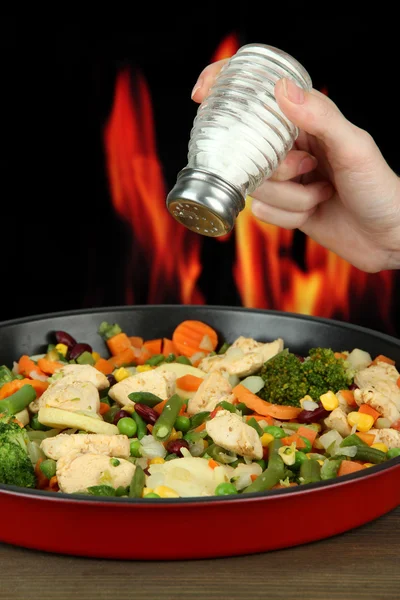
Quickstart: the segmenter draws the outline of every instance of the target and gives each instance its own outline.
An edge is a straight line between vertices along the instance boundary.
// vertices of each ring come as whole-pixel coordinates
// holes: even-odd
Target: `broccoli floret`
[[[284,350],[265,363],[261,371],[261,376],[264,380],[265,384],[258,394],[262,398],[275,404],[294,406],[300,406],[299,401],[307,394],[308,384],[305,374],[302,369],[302,364],[298,358],[293,354],[289,353],[288,350]]]
[[[336,393],[341,389],[347,389],[352,381],[352,377],[343,358],[336,358],[332,350],[325,348],[313,348],[303,363],[295,355],[290,353],[286,350],[280,353],[265,363],[260,373],[265,382],[264,386],[257,395],[271,403],[299,407],[301,398],[308,395],[318,402],[321,395],[330,390]]]
[[[27,450],[29,439],[26,430],[22,428],[10,419],[2,419],[0,422],[0,483],[24,487],[33,488],[37,485],[33,466]]]

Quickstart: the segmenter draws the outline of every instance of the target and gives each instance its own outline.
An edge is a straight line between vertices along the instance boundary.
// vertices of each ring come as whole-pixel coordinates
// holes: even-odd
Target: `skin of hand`
[[[320,244],[343,258],[359,269],[370,273],[400,268],[400,179],[388,165],[372,137],[366,132],[348,121],[330,99],[316,90],[305,92],[288,79],[282,79],[275,85],[275,96],[281,110],[301,130],[293,148],[271,177],[263,182],[253,194],[252,210],[254,215],[262,221],[288,229],[299,229]],[[226,61],[212,63],[202,71],[192,93],[192,99],[200,104],[207,96],[216,77]]]

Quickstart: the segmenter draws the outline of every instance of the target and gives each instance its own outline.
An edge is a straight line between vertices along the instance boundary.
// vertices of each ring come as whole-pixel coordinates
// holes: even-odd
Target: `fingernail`
[[[199,78],[195,84],[192,91],[191,96],[191,98],[193,98],[198,90],[203,86],[203,79],[201,78]]]
[[[293,82],[292,80],[284,78],[282,81],[284,95],[287,99],[295,104],[303,104],[305,99],[304,91]]]
[[[297,175],[302,175],[310,172],[316,168],[317,164],[317,159],[311,156],[308,156],[303,159],[300,163],[298,167],[298,171]]]

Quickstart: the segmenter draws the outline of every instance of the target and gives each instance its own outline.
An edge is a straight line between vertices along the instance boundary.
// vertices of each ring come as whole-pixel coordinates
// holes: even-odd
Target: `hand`
[[[305,92],[288,79],[281,79],[275,86],[275,97],[282,111],[301,130],[294,147],[270,178],[262,183],[253,195],[252,211],[255,216],[262,221],[288,229],[299,229],[320,244],[331,250],[361,270],[372,273],[387,269],[396,269],[400,267],[400,180],[384,159],[371,136],[348,121],[330,99],[317,91]],[[200,103],[207,95],[217,75],[225,61],[220,61],[207,67],[201,74],[192,92],[192,98]]]

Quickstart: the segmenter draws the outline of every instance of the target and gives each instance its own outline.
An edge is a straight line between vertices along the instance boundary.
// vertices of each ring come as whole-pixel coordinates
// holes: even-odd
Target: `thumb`
[[[328,149],[340,155],[346,146],[346,154],[353,148],[359,149],[362,131],[346,119],[335,104],[326,96],[315,90],[308,92],[299,87],[291,79],[280,79],[275,86],[275,96],[281,110],[298,128],[322,140]]]

